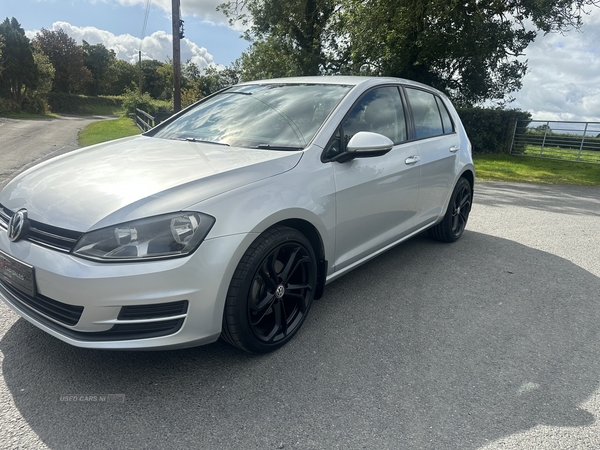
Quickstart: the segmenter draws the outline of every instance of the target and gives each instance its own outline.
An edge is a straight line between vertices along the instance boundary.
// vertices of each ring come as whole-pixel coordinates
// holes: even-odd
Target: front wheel
[[[236,269],[228,291],[223,319],[222,337],[226,342],[252,353],[266,353],[281,347],[291,339],[302,325],[310,308],[316,287],[317,269],[315,254],[310,243],[303,234],[294,229],[285,227],[276,227],[265,232],[256,239],[245,253]]]
[[[457,183],[451,196],[449,204],[445,215],[442,221],[428,230],[429,236],[437,240],[445,242],[454,242],[460,238],[464,232],[472,204],[472,191],[470,183],[464,178],[460,178]]]

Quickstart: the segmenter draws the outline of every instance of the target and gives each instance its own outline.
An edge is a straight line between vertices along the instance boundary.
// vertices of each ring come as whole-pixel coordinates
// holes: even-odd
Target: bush
[[[468,135],[473,147],[473,154],[509,153],[511,140],[513,135],[515,120],[524,121],[530,121],[531,117],[530,113],[515,109],[510,110],[475,108],[465,108],[457,110]]]
[[[155,112],[154,101],[152,97],[147,93],[140,94],[139,90],[133,90],[126,88],[124,93],[122,97],[123,99],[122,104],[127,114],[135,114],[137,108],[141,109],[145,111],[150,114],[152,114]]]
[[[138,90],[132,90],[127,87],[122,97],[122,104],[127,114],[135,114],[136,107],[152,115],[159,112],[172,114],[173,108],[171,101],[159,100],[155,100],[147,93],[140,94]]]
[[[14,101],[10,99],[2,98],[0,96],[0,114],[5,113],[17,113],[21,111],[21,110],[18,104]]]
[[[28,95],[23,99],[23,103],[21,106],[21,111],[32,114],[47,114],[50,112],[50,108],[47,103],[45,98],[39,95]]]

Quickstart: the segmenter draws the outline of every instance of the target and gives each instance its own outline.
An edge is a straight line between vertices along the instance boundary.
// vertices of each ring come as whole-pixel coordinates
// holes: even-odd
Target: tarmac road
[[[21,120],[4,118],[0,117],[0,188],[4,185],[8,177],[17,173],[44,159],[64,153],[78,148],[77,139],[77,133],[90,123],[100,120],[117,117],[99,116],[61,116],[55,119]]]
[[[600,281],[600,187],[547,186],[500,183],[478,183],[475,203],[465,235],[454,245],[441,244],[419,235],[327,286],[324,298],[315,303],[302,330],[287,346],[268,356],[246,355],[221,342],[208,346],[172,352],[111,352],[77,349],[46,335],[0,304],[0,448],[51,448],[350,449],[600,449],[600,335],[598,330]],[[100,402],[107,393],[125,395]],[[0,171],[12,171],[1,160]]]

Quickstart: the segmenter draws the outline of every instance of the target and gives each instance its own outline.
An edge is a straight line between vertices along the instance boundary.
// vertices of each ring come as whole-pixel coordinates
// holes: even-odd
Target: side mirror
[[[388,152],[393,148],[394,144],[392,140],[385,136],[377,133],[363,131],[355,134],[350,140],[347,145],[347,152],[351,153],[355,153],[357,158],[361,154],[370,154],[364,156],[370,156],[371,153],[376,153],[383,154]]]
[[[377,133],[363,131],[357,133],[351,138],[347,144],[345,152],[339,154],[331,160],[344,163],[345,162],[355,158],[361,158],[381,156],[387,153],[393,148],[394,144],[392,140],[385,136]]]

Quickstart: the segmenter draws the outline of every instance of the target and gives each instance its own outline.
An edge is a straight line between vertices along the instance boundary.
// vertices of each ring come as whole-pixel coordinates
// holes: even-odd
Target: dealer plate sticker
[[[36,293],[34,268],[0,251],[0,280],[11,287],[18,290],[31,297],[34,297]]]

